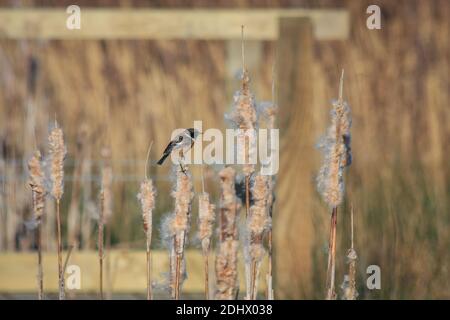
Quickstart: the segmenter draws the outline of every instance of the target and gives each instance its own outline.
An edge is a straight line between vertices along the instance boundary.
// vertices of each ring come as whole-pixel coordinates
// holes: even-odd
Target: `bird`
[[[172,153],[172,151],[178,150],[182,150],[182,158],[184,152],[188,151],[194,144],[196,139],[201,132],[199,130],[192,128],[188,128],[179,134],[172,140],[169,143],[165,149],[161,158],[157,163],[158,165],[162,165],[167,157]],[[183,172],[184,172],[183,166],[180,164]]]

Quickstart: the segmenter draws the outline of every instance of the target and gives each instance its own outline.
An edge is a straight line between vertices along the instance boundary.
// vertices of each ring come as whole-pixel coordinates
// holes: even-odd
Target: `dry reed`
[[[38,282],[38,299],[41,300],[44,298],[43,281],[42,251],[42,229],[41,222],[44,211],[46,193],[44,183],[44,175],[41,164],[41,153],[37,150],[29,161],[28,163],[29,175],[29,182],[32,192],[33,214],[33,223],[36,228],[36,241],[38,253],[38,272],[37,276]]]
[[[104,147],[101,151],[101,155],[103,159],[101,183],[100,200],[100,212],[98,222],[98,245],[99,267],[99,287],[100,299],[104,299],[103,288],[103,273],[104,251],[104,232],[105,226],[108,221],[112,215],[112,183],[113,175],[110,160],[111,155],[111,151],[108,147]]]
[[[237,137],[238,155],[238,159],[243,159],[242,171],[245,177],[245,202],[246,218],[248,218],[250,213],[250,180],[252,175],[255,171],[256,141],[255,131],[257,124],[257,116],[255,99],[250,90],[250,78],[249,73],[245,66],[244,28],[242,25],[241,42],[242,40],[242,72],[241,87],[239,91],[235,93],[233,107],[231,113],[227,116],[232,122],[235,128],[239,129]],[[246,283],[250,284],[250,278],[256,276],[249,274],[251,267],[246,263]],[[247,284],[247,297],[250,289]]]
[[[337,101],[333,102],[333,108],[331,114],[331,124],[319,145],[324,155],[324,162],[321,168],[317,179],[318,189],[324,200],[332,210],[331,216],[329,240],[328,257],[326,292],[326,299],[330,300],[336,299],[335,284],[335,263],[336,241],[337,212],[339,204],[343,201],[344,187],[344,169],[351,164],[350,145],[350,129],[351,125],[350,110],[348,105],[343,99],[343,83],[344,71],[342,71],[339,88],[339,97]]]
[[[62,259],[62,247],[61,226],[60,203],[63,194],[64,164],[64,160],[66,153],[66,148],[64,144],[63,132],[61,128],[59,128],[57,123],[55,120],[55,128],[50,132],[49,139],[50,170],[50,193],[56,201],[57,246],[58,264],[59,294],[59,300],[65,300],[65,289]]]
[[[143,226],[146,237],[146,259],[147,267],[146,265],[147,283],[147,300],[151,300],[153,297],[152,293],[151,274],[151,253],[152,227],[152,218],[153,210],[155,206],[155,201],[156,191],[153,185],[153,180],[148,178],[147,171],[148,161],[152,143],[151,143],[147,153],[147,159],[145,168],[144,173],[144,180],[140,186],[140,193],[138,193],[137,197],[140,202],[142,212]]]
[[[268,182],[270,178],[269,176],[261,175],[255,176],[252,188],[253,204],[250,209],[250,213],[247,219],[245,244],[244,245],[244,249],[246,261],[246,266],[250,267],[249,273],[251,278],[247,280],[247,287],[250,288],[247,293],[247,299],[256,300],[258,281],[259,271],[261,262],[265,254],[265,250],[263,244],[263,238],[271,223],[268,213],[267,201],[269,194]]]
[[[191,211],[191,204],[193,196],[191,176],[189,169],[186,165],[183,166],[184,172],[179,165],[175,165],[174,169],[176,173],[176,184],[172,194],[175,201],[175,208],[174,213],[170,216],[166,232],[169,233],[164,237],[169,239],[170,269],[169,282],[172,298],[178,300],[180,296],[181,286],[184,279],[184,274],[183,269],[185,256],[184,255],[187,238],[187,235],[189,230]]]
[[[244,164],[241,171],[245,174],[246,215],[249,215],[250,203],[250,188],[249,184],[251,174],[253,174],[255,170],[255,165],[251,163],[256,153],[255,137],[250,137],[245,133],[253,133],[256,127],[257,116],[255,100],[253,95],[250,90],[250,78],[249,73],[245,66],[244,42],[243,35],[243,25],[242,28],[242,71],[241,88],[234,96],[234,102],[232,111],[227,117],[232,121],[234,125],[239,131],[237,138],[238,146],[243,146],[243,150],[237,150],[241,153]]]
[[[213,231],[213,226],[215,219],[215,206],[210,203],[209,194],[204,191],[203,173],[202,176],[202,184],[203,188],[202,194],[199,195],[199,225],[198,236],[201,242],[202,249],[202,253],[204,260],[205,291],[205,298],[209,301],[209,257],[211,242],[211,238]]]
[[[237,268],[239,243],[237,226],[238,220],[239,205],[237,201],[235,190],[235,170],[229,166],[220,171],[219,176],[221,180],[221,197],[219,223],[219,237],[218,252],[216,256],[215,268],[216,274],[216,291],[215,298],[219,300],[229,300],[236,299],[238,294],[238,272]]]
[[[103,186],[102,189],[100,193],[100,213],[98,221],[98,236],[97,243],[98,247],[99,269],[99,291],[100,299],[103,300],[103,264],[104,252],[103,248],[104,244],[104,215],[105,199],[103,190]]]

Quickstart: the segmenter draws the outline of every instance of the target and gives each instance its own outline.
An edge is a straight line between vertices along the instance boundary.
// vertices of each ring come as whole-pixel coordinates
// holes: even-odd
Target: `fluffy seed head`
[[[215,205],[211,204],[209,198],[209,194],[205,192],[199,195],[199,228],[198,235],[202,245],[202,249],[204,254],[208,254],[210,246],[210,242],[212,234],[214,219],[215,221]]]
[[[66,153],[66,148],[64,144],[63,131],[57,125],[51,132],[49,136],[49,143],[50,165],[50,180],[51,186],[50,193],[56,200],[60,200],[63,194],[64,164],[64,160]]]
[[[317,179],[317,187],[324,200],[331,208],[336,207],[342,202],[344,190],[344,179],[343,181],[344,168],[351,164],[351,150],[350,146],[351,136],[350,132],[351,124],[350,108],[346,102],[341,98],[333,103],[333,108],[331,112],[331,124],[327,131],[326,135],[322,137],[319,146],[324,156],[323,164],[319,171]]]
[[[249,164],[250,160],[256,152],[256,144],[245,142],[249,139],[245,137],[246,130],[255,130],[257,118],[256,105],[254,97],[250,91],[249,86],[250,80],[248,72],[245,68],[243,73],[241,90],[234,95],[234,102],[232,110],[226,117],[231,120],[235,128],[241,130],[237,138],[239,143],[244,146],[243,154],[246,164],[243,165],[243,171],[245,175],[249,175],[254,172],[255,169],[253,164]]]
[[[140,186],[140,191],[137,196],[137,197],[141,204],[142,214],[143,220],[144,230],[147,236],[147,238],[151,238],[152,228],[152,212],[155,206],[155,190],[153,186],[153,183],[151,179],[145,179]]]
[[[269,185],[268,181],[270,177],[262,175],[255,176],[252,188],[252,194],[254,202],[250,209],[250,213],[247,219],[247,226],[245,244],[245,252],[247,252],[246,256],[247,260],[250,260],[258,262],[262,259],[265,253],[264,247],[262,245],[263,233],[270,228],[270,218],[268,214],[267,200],[269,195]]]
[[[341,287],[343,291],[343,300],[354,300],[358,297],[358,293],[356,287],[356,267],[357,255],[356,251],[352,248],[350,248],[347,253],[347,262],[349,266],[349,274],[344,276],[344,281]]]
[[[238,283],[238,278],[237,265],[239,241],[238,242],[237,216],[239,207],[236,199],[235,186],[235,170],[230,167],[226,167],[219,172],[219,176],[221,180],[221,192],[219,237],[218,252],[216,256],[215,268],[216,272],[216,299],[223,300],[230,300],[236,298]]]
[[[41,154],[37,149],[34,154],[31,158],[28,163],[29,175],[29,184],[32,190],[33,202],[33,219],[35,222],[39,222],[44,212],[45,197],[46,193],[44,185],[44,175],[41,164]]]
[[[239,208],[236,197],[235,182],[235,177],[236,171],[231,167],[226,167],[219,172],[219,176],[221,180],[221,202],[220,207],[221,211],[221,215],[223,215],[223,223],[220,227],[220,235],[221,239],[224,239],[230,237],[237,239],[237,229],[236,225],[237,215]]]
[[[219,244],[218,253],[216,257],[215,267],[216,271],[216,278],[217,282],[216,287],[216,300],[233,300],[236,296],[238,284],[237,255],[239,244],[238,240],[228,239]]]
[[[177,176],[176,187],[174,191],[172,192],[172,196],[175,200],[175,215],[171,225],[171,229],[174,234],[179,235],[184,232],[188,230],[188,224],[191,207],[191,203],[193,196],[192,188],[193,188],[190,176],[190,174],[184,174],[181,170],[177,170]]]

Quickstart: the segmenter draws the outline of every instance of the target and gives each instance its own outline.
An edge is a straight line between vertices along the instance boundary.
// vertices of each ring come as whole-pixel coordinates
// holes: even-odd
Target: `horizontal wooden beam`
[[[104,285],[114,293],[146,293],[146,256],[145,251],[113,250],[105,256]],[[5,293],[13,294],[37,292],[37,254],[28,252],[24,253],[9,252],[0,254],[0,294]],[[81,290],[66,290],[70,294],[98,292],[99,282],[98,253],[94,251],[73,251],[68,264],[80,266],[81,276]],[[200,250],[187,250],[186,257],[187,278],[183,285],[182,293],[193,294],[200,294],[204,292],[204,271],[203,258]],[[54,293],[58,291],[57,270],[57,253],[43,253],[44,292],[48,293]],[[152,268],[153,280],[161,285],[164,281],[164,275],[169,269],[168,252],[159,250],[152,252]],[[244,294],[245,290],[243,260],[240,256],[239,274],[240,286],[240,292]],[[265,259],[262,266],[259,290],[265,290],[265,267],[267,263]],[[210,259],[210,283],[214,284],[214,258],[213,255]],[[110,268],[108,273],[108,263]]]
[[[316,39],[324,40],[337,39],[346,39],[349,34],[349,15],[347,11],[342,9],[250,9],[246,10],[236,9],[131,9],[102,8],[98,9],[81,7],[81,30],[71,30],[66,27],[66,20],[69,15],[63,8],[0,9],[0,38],[17,39],[188,39],[221,40],[239,39],[241,35],[241,25],[246,25],[245,34],[246,39],[261,40],[274,40],[278,38],[278,25],[280,17],[309,17],[313,24],[313,31]]]

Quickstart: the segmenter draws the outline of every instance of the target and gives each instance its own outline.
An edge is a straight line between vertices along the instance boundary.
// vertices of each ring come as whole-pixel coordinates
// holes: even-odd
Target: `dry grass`
[[[252,161],[256,156],[256,138],[253,134],[257,127],[257,115],[255,98],[250,89],[250,76],[248,71],[245,66],[244,26],[242,26],[242,71],[241,88],[234,96],[234,104],[230,114],[226,115],[232,122],[235,128],[240,130],[237,137],[237,151],[239,160],[241,154],[244,164],[240,167],[245,177],[245,209],[247,222],[246,239],[244,247],[244,254],[246,255],[245,268],[247,290],[246,299],[256,299],[256,292],[257,269],[258,262],[252,256],[251,251],[255,251],[255,244],[253,244],[253,250],[251,242],[255,242],[250,228],[251,224],[250,191],[250,181],[255,171],[255,165]],[[262,233],[261,238],[258,242],[262,242]]]
[[[170,232],[165,237],[170,239],[170,280],[170,285],[172,297],[177,300],[180,298],[180,294],[182,283],[184,279],[184,253],[186,246],[187,236],[189,231],[191,215],[191,204],[193,196],[191,174],[188,167],[184,165],[184,172],[179,165],[174,165],[174,168],[176,176],[176,183],[172,194],[175,204],[175,208],[173,213],[170,217],[168,231]]]
[[[48,140],[49,142],[49,150],[50,174],[49,178],[50,182],[50,192],[49,192],[56,201],[56,213],[57,239],[58,268],[59,290],[59,300],[65,300],[65,292],[64,273],[62,261],[62,248],[63,246],[62,241],[60,205],[60,201],[63,194],[64,180],[64,159],[66,155],[66,148],[64,142],[63,134],[62,130],[55,121],[55,126],[50,133]]]
[[[238,292],[238,277],[237,264],[239,244],[238,231],[238,215],[240,207],[236,199],[235,184],[235,170],[230,167],[226,167],[219,172],[221,183],[221,197],[219,219],[219,240],[215,264],[216,278],[216,291],[215,298],[219,300],[232,300],[237,298]]]
[[[42,250],[41,227],[42,217],[44,213],[46,191],[44,183],[45,178],[41,163],[41,153],[37,150],[28,163],[29,175],[29,182],[32,192],[33,214],[33,223],[36,230],[36,241],[38,256],[38,272],[37,276],[38,282],[38,299],[41,300],[44,298],[43,275],[42,256]]]
[[[146,260],[147,264],[146,268],[147,274],[147,300],[151,300],[153,298],[152,293],[151,270],[151,248],[153,221],[153,211],[155,207],[155,201],[156,191],[154,187],[152,179],[149,178],[147,172],[148,157],[151,150],[152,144],[150,144],[147,155],[147,161],[145,167],[144,181],[140,184],[140,192],[137,197],[141,205],[143,225],[146,238]]]
[[[335,284],[335,268],[337,221],[338,206],[342,203],[344,196],[344,169],[351,164],[351,153],[350,144],[351,138],[350,129],[351,125],[350,110],[348,105],[343,99],[343,91],[344,71],[342,71],[339,88],[339,97],[337,101],[333,103],[333,108],[331,114],[331,124],[319,145],[324,155],[323,165],[320,169],[317,179],[318,190],[324,200],[331,210],[331,216],[328,255],[327,280],[326,285],[326,299],[331,300],[336,299]]]

